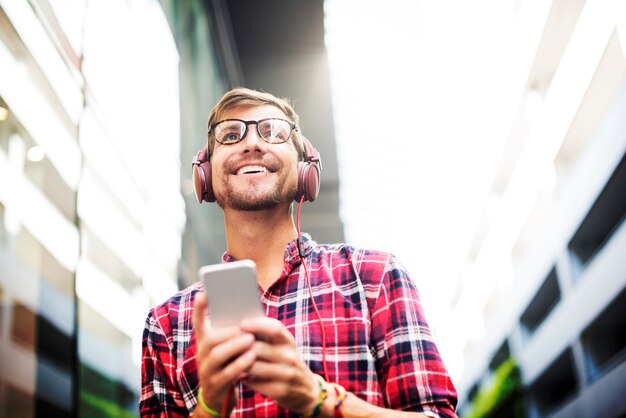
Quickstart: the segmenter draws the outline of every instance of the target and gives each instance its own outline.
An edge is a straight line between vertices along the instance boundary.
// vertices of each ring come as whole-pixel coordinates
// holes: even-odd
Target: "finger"
[[[217,354],[221,359],[223,355],[233,357],[250,348],[254,342],[254,336],[248,333],[244,333],[238,326],[211,327],[205,324],[206,328],[204,329],[202,337],[197,336],[197,358],[202,359],[210,357],[212,363],[216,361],[213,357]],[[235,347],[228,343],[233,339],[244,336],[244,340],[235,340]]]
[[[247,372],[250,380],[267,381],[281,381],[300,384],[302,379],[306,379],[310,372],[307,366],[303,363],[298,361],[295,364],[270,362],[261,360],[257,355],[256,360]]]
[[[272,344],[257,340],[252,348],[257,355],[257,359],[271,363],[279,363],[299,368],[301,361],[295,346],[283,344]]]
[[[207,314],[208,302],[206,296],[203,292],[198,292],[195,297],[192,315],[192,320],[198,346],[198,356],[203,355],[215,346],[222,343],[227,340],[243,333],[238,326],[211,327],[210,322],[207,318]]]
[[[235,382],[240,379],[248,376],[247,372],[254,363],[256,359],[256,354],[251,350],[245,352],[227,365],[227,366],[223,368],[221,373],[224,381],[231,382]]]
[[[271,363],[259,360],[257,356],[257,359],[247,372],[248,376],[245,382],[256,383],[274,381],[290,381],[291,373],[288,368],[281,364]]]
[[[240,326],[243,331],[252,333],[261,339],[269,342],[273,344],[287,344],[295,346],[295,341],[293,336],[280,321],[273,318],[263,317],[256,317],[252,318],[247,318],[241,321]]]
[[[197,338],[200,339],[204,337],[204,330],[207,313],[208,304],[206,296],[203,292],[197,292],[194,300],[192,318],[193,322],[193,326],[195,329]]]
[[[243,332],[239,327],[235,326],[222,326],[218,327],[208,327],[208,332],[205,332],[205,339],[208,344],[212,347],[223,343],[232,338],[243,335],[247,335],[252,336],[252,334]]]
[[[213,371],[203,371],[202,376],[206,376],[202,381],[206,381],[209,386],[217,388],[228,387],[243,377],[247,377],[248,373],[247,372],[254,363],[256,359],[255,353],[251,351],[246,351],[231,361],[223,368]]]
[[[218,370],[224,367],[230,362],[244,353],[248,351],[252,351],[256,358],[256,353],[249,349],[251,349],[255,341],[253,334],[242,334],[229,339],[225,342],[217,345],[212,349],[209,355],[211,362],[214,366],[215,370]]]
[[[230,339],[223,343],[216,346],[211,351],[206,351],[206,355],[201,356],[197,356],[198,368],[198,373],[201,381],[207,382],[209,386],[216,387],[223,387],[235,381],[238,376],[247,371],[256,359],[256,353],[250,349],[255,342],[253,334],[243,334]]]
[[[247,351],[230,363],[224,368],[216,372],[206,373],[199,371],[199,378],[202,386],[205,391],[205,399],[209,405],[222,405],[228,389],[232,387],[233,383],[238,381],[239,377],[245,374],[245,370],[249,369],[255,360],[255,355],[252,351]]]

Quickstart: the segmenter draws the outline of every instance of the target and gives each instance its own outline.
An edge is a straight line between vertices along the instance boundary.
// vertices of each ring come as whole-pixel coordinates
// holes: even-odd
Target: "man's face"
[[[224,145],[216,142],[211,158],[212,182],[217,203],[225,210],[230,209],[249,211],[271,209],[283,204],[289,206],[297,193],[297,154],[291,139],[284,143],[270,144],[264,141],[258,134],[256,125],[251,124],[244,139],[236,144]],[[247,121],[273,117],[287,119],[286,115],[276,107],[268,105],[244,106],[231,109],[223,114],[219,120],[235,118]]]

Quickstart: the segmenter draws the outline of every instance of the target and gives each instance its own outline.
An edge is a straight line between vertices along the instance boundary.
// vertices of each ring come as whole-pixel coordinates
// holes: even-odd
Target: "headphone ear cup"
[[[305,201],[314,202],[318,195],[320,188],[320,172],[319,165],[315,162],[309,162],[300,161],[298,164],[298,194],[295,201],[298,201],[303,195]]]
[[[212,187],[212,182],[211,165],[207,160],[203,162],[195,162],[193,165],[193,180],[195,193],[198,203],[202,203],[203,200],[209,202],[215,202],[215,198]]]

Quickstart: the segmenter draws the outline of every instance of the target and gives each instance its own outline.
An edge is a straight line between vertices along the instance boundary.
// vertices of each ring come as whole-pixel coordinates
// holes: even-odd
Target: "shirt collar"
[[[312,239],[308,233],[302,233],[300,238],[289,242],[286,247],[284,259],[286,266],[289,265],[292,269],[300,263],[300,255],[298,249],[298,241],[301,245],[301,250],[304,257],[309,256],[313,250],[316,244]],[[237,260],[225,251],[222,256],[222,262],[231,262]]]

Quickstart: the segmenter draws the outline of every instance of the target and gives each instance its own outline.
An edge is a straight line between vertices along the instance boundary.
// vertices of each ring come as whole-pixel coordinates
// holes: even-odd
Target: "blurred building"
[[[138,393],[141,332],[148,308],[177,289],[177,268],[180,257],[181,236],[185,223],[184,204],[180,192],[178,52],[160,4],[150,1],[121,2],[9,1],[0,1],[0,277],[0,417],[126,416],[135,413]]]
[[[519,42],[513,44],[518,60],[510,67],[519,70],[523,88],[519,91],[517,108],[483,214],[450,306],[450,315],[438,331],[440,338],[457,342],[444,353],[457,377],[462,416],[596,417],[626,417],[626,229],[626,14],[621,1],[555,0],[551,2],[520,2],[515,23]]]
[[[83,1],[47,0],[0,0],[0,417],[118,417],[138,415],[141,333],[148,309],[195,280],[199,265],[217,262],[225,247],[221,213],[215,205],[198,205],[192,193],[190,160],[206,141],[206,117],[217,100],[231,85],[245,85],[293,98],[302,119],[303,131],[322,152],[324,163],[322,193],[317,203],[305,206],[303,228],[319,240],[338,241],[344,237],[338,215],[338,194],[332,118],[324,47],[321,2],[268,2],[262,10],[247,2],[148,0]],[[294,7],[302,7],[303,14],[293,18]],[[260,50],[254,42],[265,42],[270,46]],[[269,18],[283,16],[279,27]]]

